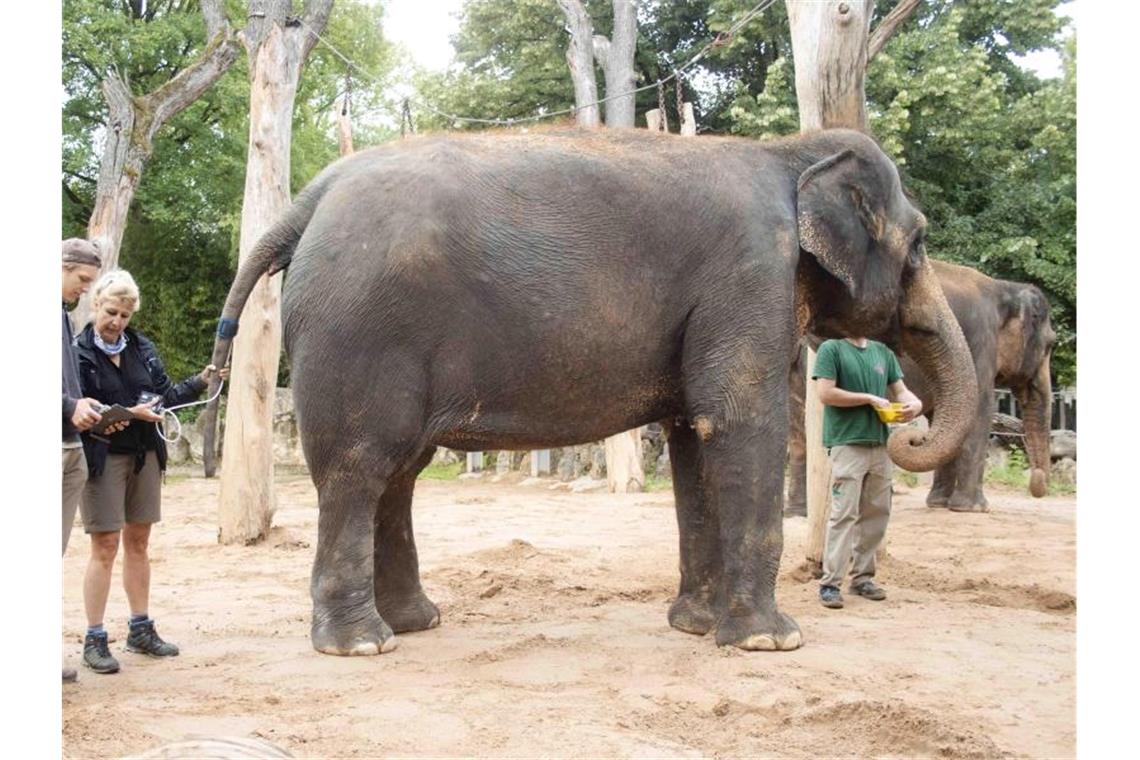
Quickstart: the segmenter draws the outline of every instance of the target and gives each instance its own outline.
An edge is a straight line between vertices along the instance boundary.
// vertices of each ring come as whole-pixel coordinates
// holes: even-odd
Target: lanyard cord
[[[163,412],[163,422],[157,424],[159,435],[169,444],[175,443],[182,438],[182,427],[179,418],[174,414],[176,410],[209,403],[218,398],[226,381],[222,380],[219,384],[217,391],[207,399],[165,408]],[[165,432],[168,427],[173,431],[169,438]],[[166,419],[169,414],[169,421]]]

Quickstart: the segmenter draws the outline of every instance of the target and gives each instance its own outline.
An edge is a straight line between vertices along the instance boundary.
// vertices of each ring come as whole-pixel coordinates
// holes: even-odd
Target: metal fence
[[[1076,432],[1077,416],[1077,401],[1075,388],[1065,388],[1053,393],[1051,424],[1051,429],[1055,430],[1066,429]],[[997,412],[1021,419],[1020,407],[1014,394],[1009,389],[995,389],[995,393]]]

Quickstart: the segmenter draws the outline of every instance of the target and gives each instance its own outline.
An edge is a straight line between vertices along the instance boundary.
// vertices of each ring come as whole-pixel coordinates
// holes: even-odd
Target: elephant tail
[[[218,326],[211,362],[216,367],[223,367],[228,360],[232,342],[237,333],[239,317],[252,291],[262,276],[272,276],[288,267],[296,247],[331,181],[332,173],[327,171],[305,188],[286,212],[258,241],[240,266],[227,296]],[[206,477],[212,477],[216,469],[216,425],[220,379],[215,372],[210,381],[207,396],[210,400],[202,416],[203,446],[203,460]]]

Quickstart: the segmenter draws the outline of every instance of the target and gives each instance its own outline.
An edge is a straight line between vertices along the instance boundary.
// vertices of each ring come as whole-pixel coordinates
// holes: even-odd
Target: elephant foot
[[[707,596],[689,593],[679,595],[670,608],[668,614],[668,621],[671,627],[684,632],[703,636],[713,629],[717,620],[712,608],[711,602]]]
[[[322,653],[343,656],[358,656],[375,655],[392,651],[397,647],[397,640],[391,627],[374,610],[362,619],[352,622],[341,622],[315,612],[311,632],[311,639],[314,649]]]
[[[983,495],[979,494],[973,494],[955,493],[950,498],[947,506],[950,511],[961,512],[975,512],[982,513],[989,512],[989,506],[987,501]]]
[[[947,508],[950,500],[948,495],[944,494],[937,494],[932,491],[926,498],[926,505],[931,508]]]
[[[376,597],[376,607],[383,620],[397,633],[420,631],[436,627],[440,624],[441,617],[439,608],[421,592],[403,599]]]
[[[1029,486],[1029,490],[1032,496],[1036,498],[1040,498],[1046,495],[1048,490],[1048,479],[1045,470],[1038,468],[1033,468],[1031,474]]]
[[[774,610],[768,613],[756,612],[746,616],[738,617],[727,616],[722,618],[717,628],[716,641],[718,646],[732,645],[745,650],[787,651],[799,648],[803,643],[802,633],[793,618]]]
[[[789,504],[785,508],[783,513],[785,517],[806,517],[807,515],[806,504]]]

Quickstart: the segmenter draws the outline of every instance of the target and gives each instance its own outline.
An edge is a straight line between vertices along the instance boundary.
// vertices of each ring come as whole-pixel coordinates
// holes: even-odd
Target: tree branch
[[[216,36],[210,39],[202,56],[167,83],[146,96],[146,103],[152,113],[151,124],[147,126],[148,139],[166,121],[192,103],[211,87],[226,72],[236,59],[239,51],[239,45],[228,24],[224,24]]]
[[[303,63],[307,59],[309,54],[318,41],[317,36],[310,32],[310,28],[317,33],[323,33],[326,28],[331,11],[333,0],[306,0],[305,7],[301,20],[305,26],[301,30],[304,35],[304,40],[300,49],[300,59]]]
[[[898,4],[888,13],[870,35],[868,43],[867,56],[868,65],[897,31],[900,26],[909,18],[920,4],[921,0],[899,0]]]
[[[212,40],[218,33],[228,26],[228,22],[220,0],[201,0],[200,5],[201,12],[205,20],[206,26],[206,38]]]

